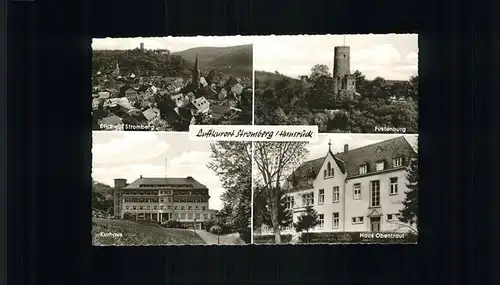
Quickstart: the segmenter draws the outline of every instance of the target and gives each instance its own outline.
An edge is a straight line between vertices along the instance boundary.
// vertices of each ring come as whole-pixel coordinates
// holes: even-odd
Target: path
[[[220,245],[241,245],[246,244],[241,239],[237,233],[236,234],[222,235],[219,236]],[[207,245],[217,245],[218,243],[218,236],[215,234],[210,233],[204,230],[195,230],[199,237],[205,241]]]

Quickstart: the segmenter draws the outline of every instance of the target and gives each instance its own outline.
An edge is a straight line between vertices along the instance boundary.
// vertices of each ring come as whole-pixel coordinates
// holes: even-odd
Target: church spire
[[[198,52],[196,55],[194,66],[194,70],[198,70]]]
[[[198,52],[196,55],[193,71],[192,74],[192,81],[195,88],[198,89],[200,88],[200,71],[198,67]]]
[[[331,147],[332,143],[331,144],[331,139],[329,139],[329,144],[328,142],[329,147],[329,151],[331,151]]]

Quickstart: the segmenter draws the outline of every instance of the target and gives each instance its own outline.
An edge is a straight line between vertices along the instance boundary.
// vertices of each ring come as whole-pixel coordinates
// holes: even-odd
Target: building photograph
[[[289,36],[260,36],[254,38],[255,124],[262,125],[317,125],[321,133],[418,133],[418,34],[387,34],[377,35],[368,35],[311,35]]]
[[[172,37],[150,38],[108,38],[92,39],[92,108],[93,130],[158,131],[189,131],[189,125],[251,125],[253,118],[253,51],[251,37],[233,36],[229,37]]]
[[[241,245],[250,243],[251,237],[251,142],[217,142],[189,140],[188,133],[142,132],[93,132],[92,161],[92,229],[93,245],[179,245],[200,244]]]
[[[289,243],[293,244],[322,243],[417,243],[418,234],[418,135],[372,134],[333,134],[320,136],[317,142],[304,143],[290,142],[256,142],[254,159],[256,171],[254,176],[253,231],[255,243]],[[273,177],[265,173],[276,173]]]

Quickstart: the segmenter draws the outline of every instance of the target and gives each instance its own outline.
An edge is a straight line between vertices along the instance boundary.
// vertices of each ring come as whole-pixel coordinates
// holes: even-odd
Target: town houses
[[[198,66],[198,57],[197,55],[190,76],[178,77],[149,76],[138,71],[125,73],[120,67],[120,63],[116,62],[114,70],[108,74],[99,70],[93,77],[92,113],[94,120],[93,129],[109,129],[105,126],[111,123],[120,124],[150,126],[153,130],[163,131],[172,130],[187,131],[190,124],[225,124],[219,121],[226,117],[229,123],[240,124],[251,124],[251,119],[246,122],[241,122],[237,120],[242,111],[251,112],[252,82],[250,78],[236,78],[231,76],[207,80],[208,71],[202,73]],[[241,110],[246,107],[250,110]],[[230,121],[235,118],[235,122]]]
[[[190,228],[194,225],[196,229],[201,229],[202,223],[214,218],[217,211],[209,209],[209,189],[194,178],[190,176],[179,178],[146,178],[141,176],[130,184],[128,184],[126,179],[115,179],[115,183],[113,192],[114,206],[114,217],[124,219],[156,221],[160,223],[164,223],[170,220],[174,220]]]
[[[292,210],[293,222],[297,222],[299,216],[306,210],[305,206],[311,206],[317,211],[319,224],[309,232],[373,232],[410,231],[407,227],[398,220],[399,210],[403,207],[402,203],[405,199],[407,167],[414,156],[415,152],[404,136],[388,140],[354,149],[349,149],[349,145],[345,144],[343,153],[333,153],[331,149],[331,143],[325,147],[325,155],[313,160],[306,161],[295,170],[284,185],[286,208]],[[273,234],[271,227],[262,226],[260,231],[255,234]],[[282,233],[295,234],[295,228],[291,225],[282,229]]]

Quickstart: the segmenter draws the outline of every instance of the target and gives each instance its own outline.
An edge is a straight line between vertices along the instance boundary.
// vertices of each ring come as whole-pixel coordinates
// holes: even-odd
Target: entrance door
[[[370,223],[371,231],[374,232],[379,232],[380,230],[380,217],[374,217],[370,218]]]

